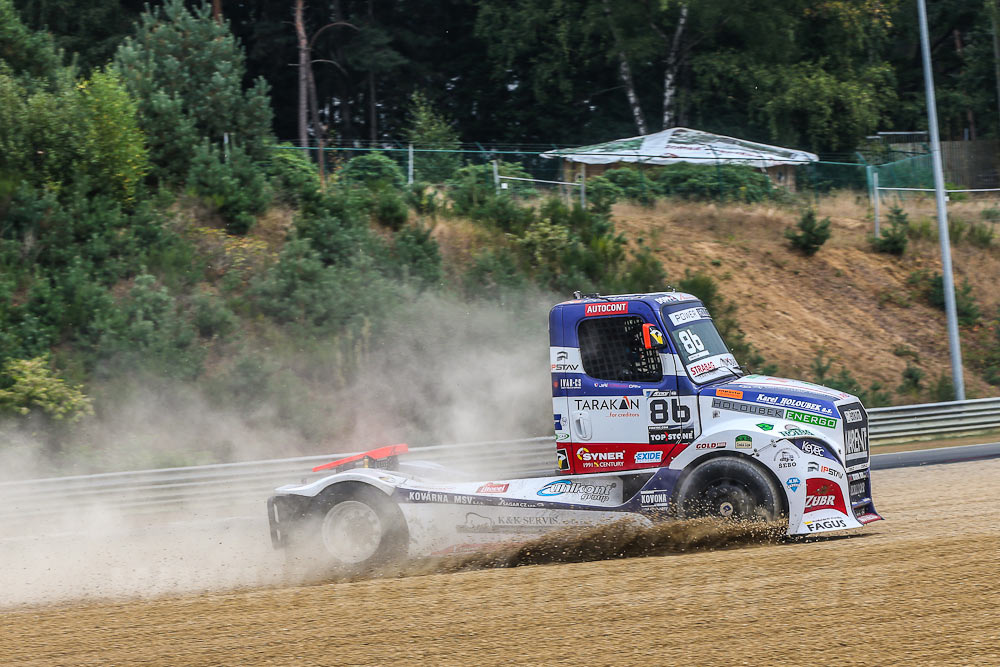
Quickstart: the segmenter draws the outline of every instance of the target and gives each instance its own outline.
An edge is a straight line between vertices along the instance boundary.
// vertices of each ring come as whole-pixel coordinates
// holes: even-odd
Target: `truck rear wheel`
[[[367,485],[356,483],[344,483],[333,487],[313,501],[308,531],[303,540],[309,554],[323,565],[345,570],[364,569],[398,560],[405,556],[408,540],[408,532],[401,511],[384,493]]]
[[[678,515],[682,518],[711,516],[734,520],[754,520],[771,521],[778,520],[784,512],[784,504],[780,489],[770,476],[749,461],[734,457],[719,457],[698,465],[685,479],[676,499]]]

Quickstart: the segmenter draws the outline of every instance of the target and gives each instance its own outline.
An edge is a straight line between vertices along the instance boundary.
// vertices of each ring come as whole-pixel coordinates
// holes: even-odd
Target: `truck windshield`
[[[667,313],[668,305],[661,314],[687,373],[694,382],[703,383],[734,373],[739,373],[738,365],[717,330],[707,310],[703,307],[684,308]]]

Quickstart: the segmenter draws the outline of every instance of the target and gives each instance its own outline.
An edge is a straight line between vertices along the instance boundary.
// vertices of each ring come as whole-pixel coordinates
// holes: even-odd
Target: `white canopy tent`
[[[540,155],[545,158],[558,158],[564,160],[564,179],[575,180],[577,170],[574,165],[604,165],[595,169],[586,169],[586,176],[598,175],[611,165],[630,163],[642,165],[666,165],[682,162],[711,165],[726,164],[741,164],[766,170],[770,177],[778,183],[794,189],[794,166],[819,161],[818,155],[809,152],[758,143],[682,127],[676,127],[653,134],[622,139],[594,145],[548,151]]]
[[[541,154],[546,158],[560,158],[574,162],[597,165],[624,162],[657,165],[665,165],[680,162],[690,162],[704,164],[743,164],[763,168],[779,165],[795,165],[818,161],[818,156],[809,152],[763,144],[682,127],[676,127],[653,134],[617,140],[589,146],[549,151]]]

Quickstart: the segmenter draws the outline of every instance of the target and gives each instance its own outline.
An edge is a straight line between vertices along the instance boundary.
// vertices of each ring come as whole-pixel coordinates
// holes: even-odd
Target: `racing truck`
[[[501,542],[527,541],[555,530],[610,522],[626,517],[648,522],[710,516],[731,520],[781,521],[791,536],[810,535],[859,527],[882,518],[874,507],[871,491],[867,411],[856,396],[811,383],[744,372],[719,333],[707,308],[691,293],[667,292],[608,296],[579,294],[553,307],[549,315],[551,389],[554,430],[554,469],[545,476],[469,481],[437,464],[405,460],[406,445],[394,445],[347,457],[313,468],[323,475],[313,481],[279,487],[266,503],[273,546],[320,559],[324,564],[354,568],[407,557],[481,550]]]

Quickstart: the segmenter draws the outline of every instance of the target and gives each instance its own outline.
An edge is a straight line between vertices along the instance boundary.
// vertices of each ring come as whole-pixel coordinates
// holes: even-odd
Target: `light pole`
[[[936,103],[931,62],[925,0],[917,0],[921,46],[926,95],[927,111],[935,192],[939,238],[942,260],[943,286],[955,400],[965,400],[965,393],[960,342],[959,337],[949,234],[947,218],[941,150],[936,109]]]

